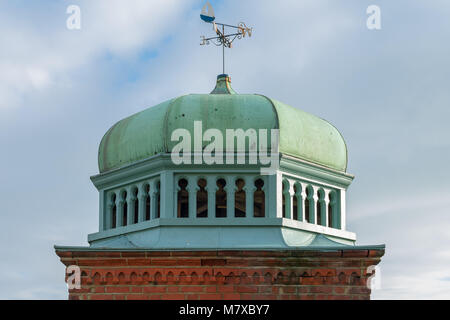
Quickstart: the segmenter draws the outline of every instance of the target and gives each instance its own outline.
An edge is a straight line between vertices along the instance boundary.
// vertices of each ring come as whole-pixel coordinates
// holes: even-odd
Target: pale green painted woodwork
[[[142,225],[130,226],[128,232],[120,234],[120,230],[114,229],[95,234],[90,234],[88,238],[91,248],[136,248],[171,249],[208,248],[225,249],[262,248],[289,248],[298,247],[307,248],[312,245],[324,248],[351,247],[355,246],[355,239],[320,234],[284,226],[283,219],[258,219],[252,225],[248,223],[223,219],[216,219],[214,225],[205,220],[180,219],[174,219],[154,222],[146,222]]]
[[[101,173],[116,169],[153,156],[160,153],[169,153],[177,142],[171,142],[171,137],[173,130],[181,128],[186,129],[193,135],[194,121],[203,121],[203,132],[210,128],[219,129],[225,138],[225,129],[267,129],[270,138],[270,129],[280,129],[280,139],[279,144],[280,152],[342,172],[346,170],[347,162],[347,151],[345,143],[338,130],[326,121],[305,112],[269,98],[259,95],[236,94],[229,85],[229,80],[219,76],[216,87],[211,94],[196,94],[183,96],[164,102],[118,122],[105,134],[100,145],[98,161]],[[205,142],[203,146],[209,144]]]
[[[260,176],[260,170],[256,167],[235,165],[222,167],[216,165],[207,167],[189,166],[175,166],[168,155],[158,155],[151,158],[120,169],[97,175],[91,179],[100,192],[107,191],[100,205],[100,211],[103,217],[99,232],[89,235],[88,240],[92,247],[134,247],[157,248],[229,248],[269,248],[308,247],[319,233],[338,244],[354,245],[356,235],[340,228],[340,224],[334,224],[332,228],[325,228],[309,223],[282,218],[277,213],[277,194],[274,188],[277,181],[276,176]],[[244,218],[235,218],[233,211],[227,211],[227,218],[216,218],[214,206],[215,192],[208,189],[208,205],[212,203],[212,209],[208,208],[208,218],[197,218],[191,214],[189,218],[178,218],[176,214],[177,202],[177,194],[174,189],[179,179],[184,178],[195,185],[197,179],[203,178],[213,185],[219,177],[234,180],[241,178],[250,181],[260,178],[264,180],[266,210],[264,218],[253,218],[253,206],[246,210],[248,215]],[[151,205],[151,220],[110,228],[111,210],[108,204],[114,192],[117,196],[124,190],[138,188],[138,195],[142,194],[146,182],[153,186],[153,181],[162,181],[161,188],[161,219],[156,219]],[[344,188],[350,184],[352,177],[345,173],[329,169],[283,156],[281,163],[281,171],[287,163],[294,176],[287,173],[286,177],[294,183],[299,182],[311,184],[318,188],[340,191],[331,185],[340,185]],[[302,179],[303,175],[313,179],[314,183]],[[336,211],[334,217],[340,221],[340,213]],[[249,195],[247,202],[252,203]],[[144,210],[140,206],[137,210]],[[328,246],[335,246],[331,242]],[[151,204],[155,203],[152,199]],[[196,205],[195,201],[191,204]]]

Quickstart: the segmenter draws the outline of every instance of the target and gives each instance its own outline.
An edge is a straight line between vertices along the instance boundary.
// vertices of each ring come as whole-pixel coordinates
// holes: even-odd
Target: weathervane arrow
[[[214,10],[208,0],[203,7],[201,12],[200,17],[204,22],[213,24],[213,29],[217,36],[206,38],[205,36],[201,36],[201,41],[200,45],[209,45],[211,42],[217,46],[222,46],[223,60],[223,72],[225,75],[225,48],[232,48],[232,44],[235,39],[241,39],[247,36],[251,37],[253,29],[246,26],[244,22],[239,23],[237,26],[215,22],[215,17]],[[234,33],[227,34],[224,28],[229,28],[236,29]]]

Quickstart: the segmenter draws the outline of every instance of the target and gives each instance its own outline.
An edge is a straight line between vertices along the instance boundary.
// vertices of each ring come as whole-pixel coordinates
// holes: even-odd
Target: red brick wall
[[[224,299],[228,300],[295,299],[370,299],[370,290],[365,286],[369,275],[366,271],[368,266],[378,264],[385,250],[339,250],[331,252],[290,250],[284,251],[162,251],[130,252],[62,251],[56,250],[58,255],[66,266],[78,265],[82,271],[81,289],[69,290],[69,299],[91,300],[100,299],[130,300],[141,299]]]

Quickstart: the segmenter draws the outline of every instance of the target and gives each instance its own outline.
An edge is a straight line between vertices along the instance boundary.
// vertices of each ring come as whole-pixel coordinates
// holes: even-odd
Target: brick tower
[[[366,246],[355,245],[357,235],[346,230],[346,191],[354,177],[347,173],[347,148],[342,136],[334,126],[322,119],[262,95],[236,94],[227,75],[219,75],[215,89],[209,94],[191,94],[169,100],[120,121],[107,132],[100,143],[98,160],[100,173],[90,178],[99,192],[99,231],[88,236],[89,247],[69,247],[55,246],[56,253],[67,267],[78,268],[82,286],[68,290],[71,299],[370,299],[368,281],[384,253],[384,245]]]

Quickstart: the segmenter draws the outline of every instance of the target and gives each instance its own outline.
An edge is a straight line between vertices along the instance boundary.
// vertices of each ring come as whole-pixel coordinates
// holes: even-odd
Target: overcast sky
[[[357,176],[348,191],[348,230],[356,232],[359,244],[386,244],[386,253],[381,262],[381,289],[373,292],[374,299],[450,299],[450,89],[450,3],[445,0],[302,0],[212,1],[218,20],[233,23],[244,21],[255,29],[252,38],[238,41],[227,53],[227,72],[231,75],[233,88],[240,93],[261,93],[326,119],[335,125],[344,136],[349,150],[349,172]],[[87,245],[87,235],[98,229],[98,194],[88,177],[97,173],[97,148],[104,133],[118,120],[163,101],[186,93],[210,93],[221,68],[220,48],[200,45],[200,35],[212,34],[210,28],[198,18],[204,0],[84,0],[58,1],[0,0],[0,260],[0,299],[67,299],[63,266],[54,252],[53,245]],[[81,30],[68,30],[66,9],[71,3],[81,7]],[[371,3],[381,7],[381,30],[368,30],[366,9]]]

